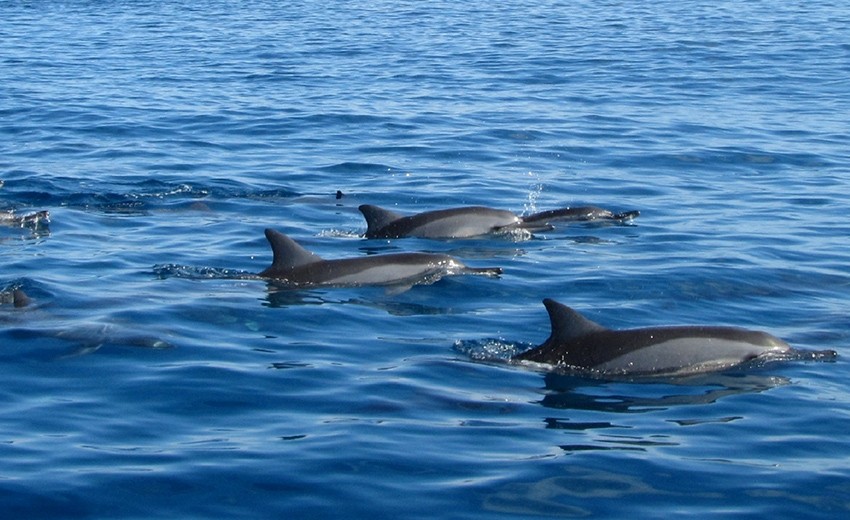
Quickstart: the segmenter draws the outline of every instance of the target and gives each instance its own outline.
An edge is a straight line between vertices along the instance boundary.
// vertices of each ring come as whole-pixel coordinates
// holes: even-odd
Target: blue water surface
[[[7,1],[0,4],[0,289],[0,511],[9,518],[370,518],[655,517],[840,518],[850,512],[850,368],[846,362],[850,335],[850,7],[834,0],[521,1],[112,2]],[[839,357],[825,362],[800,360],[681,379],[609,380],[555,373],[508,362],[510,355],[543,342],[550,332],[542,298],[554,298],[613,328],[690,323],[733,325],[769,331],[802,350],[835,349]],[[402,291],[373,287],[283,291],[238,274],[261,272],[272,262],[265,227],[278,229],[327,259],[409,251],[448,252],[472,266],[501,266],[502,278],[456,277]],[[475,204],[524,213],[584,204],[642,213],[624,225],[573,224],[537,234],[464,240],[366,240],[358,204],[378,204],[404,213]],[[13,217],[48,209],[51,222],[17,224]],[[15,308],[9,296],[19,288],[32,303]]]

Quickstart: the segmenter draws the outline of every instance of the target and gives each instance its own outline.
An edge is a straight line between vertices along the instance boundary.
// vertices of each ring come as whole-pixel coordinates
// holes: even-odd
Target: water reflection
[[[664,412],[676,407],[708,405],[729,396],[756,393],[791,383],[789,379],[777,376],[739,373],[715,373],[676,379],[644,381],[608,381],[550,372],[544,376],[546,395],[538,402],[546,408],[557,410],[584,411],[619,414],[600,421],[584,421],[574,419],[575,413],[565,417],[545,417],[544,422],[547,429],[586,433],[596,430],[600,434],[593,438],[580,437],[577,442],[560,444],[559,448],[570,454],[591,451],[646,451],[652,448],[680,445],[677,437],[666,434],[649,434],[635,422],[625,419],[628,415],[652,412]],[[717,417],[700,417],[696,419],[663,419],[681,426],[691,426],[710,423],[728,423],[740,420],[742,416],[729,415]]]
[[[762,392],[769,389],[789,384],[790,380],[783,377],[771,375],[724,373],[705,374],[683,378],[634,382],[603,380],[551,372],[544,375],[545,388],[548,392],[540,402],[544,407],[556,409],[583,410],[620,413],[640,413],[668,409],[674,406],[711,404],[727,396]]]
[[[450,314],[454,312],[452,308],[443,307],[413,302],[408,302],[378,297],[374,299],[365,298],[360,296],[345,297],[345,292],[342,298],[335,298],[323,291],[279,289],[270,284],[269,289],[263,301],[263,305],[274,308],[309,305],[340,304],[348,304],[371,308],[383,311],[390,315],[397,316],[437,315]],[[381,288],[362,288],[362,290],[376,290],[382,294],[386,292]],[[342,291],[333,291],[336,295]]]
[[[417,287],[416,295],[410,297],[405,293],[396,293],[393,287],[373,286],[329,288],[303,288],[279,287],[273,282],[268,282],[262,305],[273,308],[294,307],[308,305],[340,304],[353,305],[379,310],[393,316],[413,316],[463,314],[470,311],[456,305],[446,305],[443,296],[454,290],[464,290],[462,285],[457,286],[441,287],[439,292],[429,293],[427,286]]]

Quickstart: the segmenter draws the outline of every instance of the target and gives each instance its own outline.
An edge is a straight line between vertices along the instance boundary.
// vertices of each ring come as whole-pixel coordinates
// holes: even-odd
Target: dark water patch
[[[571,431],[583,431],[613,428],[618,428],[622,427],[609,422],[578,422],[565,419],[547,418],[545,422],[547,428]]]
[[[336,164],[318,167],[317,169],[324,172],[338,174],[360,174],[364,173],[387,174],[397,171],[397,169],[388,165],[369,163],[345,162]]]

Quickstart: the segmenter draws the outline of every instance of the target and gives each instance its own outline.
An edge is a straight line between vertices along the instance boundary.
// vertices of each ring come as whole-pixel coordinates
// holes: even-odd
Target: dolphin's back
[[[425,280],[430,276],[439,277],[449,272],[461,272],[464,266],[448,255],[424,253],[399,253],[397,254],[368,256],[360,258],[345,258],[305,264],[289,270],[286,277],[289,281],[305,285],[332,285],[343,286],[388,285],[410,286]]]
[[[433,253],[402,253],[330,260],[325,260],[302,247],[289,237],[272,229],[266,229],[265,233],[273,251],[273,261],[271,266],[257,275],[261,277],[273,279],[294,287],[303,286],[346,286],[383,285],[410,286],[422,283],[432,283],[444,276],[471,274],[494,276],[501,274],[501,269],[492,267],[477,268],[469,267],[449,255]]]
[[[790,346],[782,340],[764,332],[732,327],[700,326],[680,326],[614,330],[605,328],[589,320],[574,310],[548,298],[544,303],[549,313],[552,329],[550,337],[541,345],[518,355],[514,359],[604,372],[638,374],[677,374],[701,372],[725,368],[751,360],[767,354],[780,354],[789,352]]]
[[[507,230],[520,225],[521,221],[516,215],[509,211],[477,206],[444,209],[424,212],[408,216],[402,216],[394,212],[370,205],[361,205],[360,209],[367,221],[366,238],[399,238],[408,237],[431,238],[465,238],[485,235],[490,233]]]

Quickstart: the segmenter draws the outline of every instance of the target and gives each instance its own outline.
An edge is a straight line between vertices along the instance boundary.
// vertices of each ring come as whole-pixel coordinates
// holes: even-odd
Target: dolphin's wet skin
[[[630,211],[622,213],[614,213],[608,210],[593,206],[560,209],[541,212],[522,217],[509,211],[480,206],[471,206],[429,211],[407,216],[373,205],[363,204],[359,208],[367,223],[366,238],[402,238],[407,237],[430,238],[467,238],[499,233],[506,233],[516,230],[540,231],[553,229],[554,223],[598,221],[622,222],[631,220],[639,216],[639,211]]]
[[[545,299],[544,304],[549,314],[551,325],[551,336],[541,345],[513,357],[513,359],[572,369],[590,370],[601,374],[624,375],[684,375],[722,370],[756,360],[792,358],[794,351],[788,343],[767,333],[734,327],[708,326],[685,326],[657,327],[622,330],[611,330],[589,320],[574,310],[551,299]],[[833,351],[822,351],[820,359],[830,359],[837,354]]]
[[[265,234],[273,250],[273,261],[270,267],[257,275],[293,287],[333,286],[337,287],[370,285],[407,287],[418,284],[434,283],[444,276],[471,274],[490,276],[499,276],[503,269],[496,267],[473,268],[448,255],[428,253],[408,253],[375,255],[358,258],[326,260],[302,247],[289,237],[272,229],[266,229]]]

